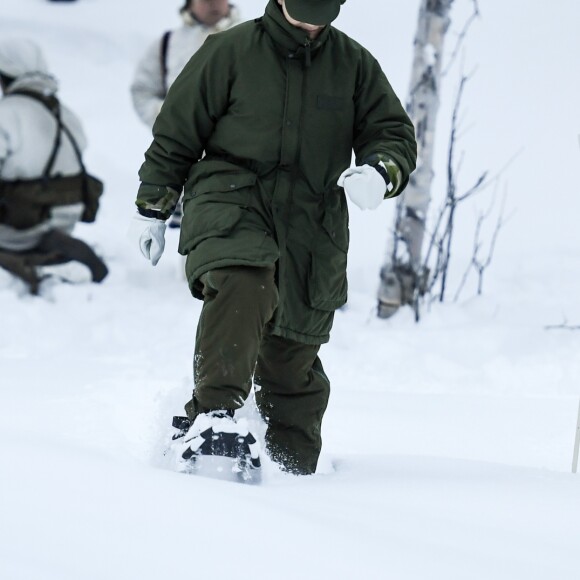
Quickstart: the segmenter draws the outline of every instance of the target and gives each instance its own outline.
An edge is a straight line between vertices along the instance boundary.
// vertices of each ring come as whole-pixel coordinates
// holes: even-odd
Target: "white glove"
[[[360,166],[346,169],[340,176],[337,182],[338,186],[343,187],[346,193],[354,204],[363,210],[370,209],[376,209],[384,199],[384,196],[387,191],[387,186],[384,178],[375,168],[367,164]]]
[[[165,245],[165,240],[164,236],[166,227],[165,221],[136,214],[129,229],[129,236],[138,242],[140,250],[144,257],[151,261],[153,267],[157,264],[163,253]]]

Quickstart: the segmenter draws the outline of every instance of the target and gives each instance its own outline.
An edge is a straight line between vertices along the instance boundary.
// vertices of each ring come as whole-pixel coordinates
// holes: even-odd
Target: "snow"
[[[392,204],[371,213],[352,208],[349,307],[338,313],[332,338],[320,354],[334,387],[323,428],[324,449],[317,475],[303,478],[284,475],[266,460],[262,486],[250,486],[175,473],[165,466],[162,454],[172,415],[179,414],[191,391],[191,358],[200,303],[192,299],[179,273],[176,232],[169,230],[166,254],[154,270],[125,240],[137,186],[137,171],[150,137],[131,109],[128,88],[134,66],[146,43],[177,22],[178,1],[90,0],[59,4],[38,0],[3,0],[0,34],[30,36],[42,45],[66,100],[84,119],[90,143],[86,161],[91,171],[105,179],[107,188],[97,224],[79,226],[78,235],[96,246],[112,268],[103,285],[53,286],[44,298],[26,297],[0,273],[0,457],[0,578],[8,580],[157,579],[180,576],[249,579],[537,579],[580,579],[580,476],[570,473],[580,391],[580,332],[544,328],[564,322],[580,325],[579,287],[580,203],[576,62],[580,5],[573,0],[526,12],[525,25],[518,4],[486,3],[465,44],[465,68],[478,67],[465,96],[462,179],[467,187],[484,168],[496,173],[517,153],[521,153],[500,177],[513,218],[502,230],[493,262],[485,275],[483,297],[476,297],[472,279],[458,301],[432,305],[418,325],[408,310],[385,322],[374,317],[378,272],[392,213]],[[349,1],[336,24],[376,53],[402,100],[406,98],[418,2]],[[475,206],[461,209],[451,284],[455,288],[471,253]],[[444,88],[435,165],[443,169],[456,78],[450,72]],[[246,19],[260,15],[266,0],[239,0]],[[470,7],[458,4],[453,13],[455,34]],[[258,430],[262,428],[250,403],[243,414]],[[474,204],[481,209],[491,202],[491,191]],[[445,176],[440,168],[435,185],[443,189]]]

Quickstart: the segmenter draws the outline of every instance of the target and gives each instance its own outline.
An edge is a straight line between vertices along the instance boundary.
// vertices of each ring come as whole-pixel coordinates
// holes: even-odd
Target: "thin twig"
[[[477,262],[477,256],[474,256],[473,264],[478,274],[478,285],[477,294],[481,296],[483,287],[483,275],[485,271],[491,263],[495,250],[495,248],[500,231],[505,224],[511,217],[505,218],[503,217],[505,204],[505,196],[504,199],[492,237],[487,257],[485,261],[481,262]]]
[[[567,320],[564,316],[564,319],[562,323],[557,325],[548,325],[544,326],[545,331],[546,330],[568,330],[575,331],[580,330],[580,325],[568,325]]]
[[[473,0],[473,12],[466,21],[462,30],[459,34],[457,40],[456,44],[450,56],[449,61],[442,71],[441,76],[445,77],[451,68],[453,63],[456,58],[460,48],[464,41],[469,29],[477,17],[478,18],[480,15],[479,8],[477,0]]]
[[[439,301],[443,303],[446,287],[448,267],[450,259],[455,210],[457,204],[455,175],[453,166],[455,145],[457,128],[457,121],[464,89],[469,77],[464,75],[461,79],[452,116],[452,125],[448,156],[448,162],[447,175],[448,179],[447,186],[447,204],[449,208],[448,218],[443,237],[445,240],[445,245],[439,297]]]
[[[474,235],[474,243],[472,259],[467,266],[464,272],[454,296],[454,303],[458,300],[463,288],[467,281],[468,276],[471,269],[473,267],[474,261],[480,249],[481,245],[479,238],[482,224],[486,216],[483,214],[478,217],[478,218]]]
[[[487,177],[488,171],[485,171],[477,180],[475,184],[464,193],[456,198],[456,202],[459,203],[470,197],[474,194],[481,189]]]

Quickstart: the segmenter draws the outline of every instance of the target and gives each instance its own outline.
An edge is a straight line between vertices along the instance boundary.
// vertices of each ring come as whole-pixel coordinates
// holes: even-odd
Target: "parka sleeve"
[[[150,206],[157,201],[161,191],[166,191],[168,187],[180,193],[191,168],[201,157],[215,126],[228,107],[231,63],[230,50],[218,50],[216,39],[219,35],[212,35],[192,57],[170,88],[153,128],[154,140],[145,154],[145,160],[139,172],[139,176],[142,183],[138,194],[137,205],[142,206],[145,201]]]
[[[358,166],[372,159],[393,160],[401,172],[402,182],[396,194],[401,193],[407,184],[409,177],[416,165],[417,149],[413,124],[378,63],[369,53],[363,53],[359,65],[355,98],[354,149]]]

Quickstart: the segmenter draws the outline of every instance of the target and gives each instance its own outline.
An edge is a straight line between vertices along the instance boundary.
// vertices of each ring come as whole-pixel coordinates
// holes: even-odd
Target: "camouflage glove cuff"
[[[168,219],[171,215],[180,197],[180,191],[176,188],[172,186],[160,186],[146,183],[142,183],[139,189],[136,203],[139,213],[147,217],[153,217],[157,216],[161,219]]]

